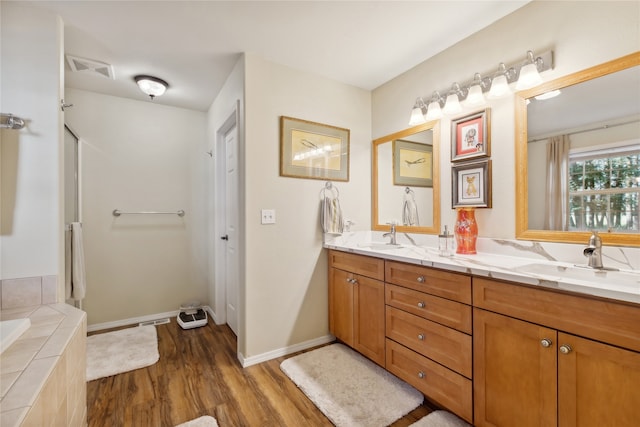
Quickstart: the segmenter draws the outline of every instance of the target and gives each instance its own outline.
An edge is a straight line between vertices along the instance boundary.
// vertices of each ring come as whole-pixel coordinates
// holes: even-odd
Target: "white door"
[[[238,336],[238,296],[239,278],[238,243],[239,239],[238,234],[238,155],[237,126],[235,125],[224,134],[225,156],[225,229],[226,248],[225,252],[226,288],[226,315],[227,323],[234,333]]]

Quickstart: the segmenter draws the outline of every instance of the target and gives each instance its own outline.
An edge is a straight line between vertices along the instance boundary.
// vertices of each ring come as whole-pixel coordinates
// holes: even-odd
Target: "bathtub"
[[[3,352],[20,337],[23,333],[29,329],[31,323],[29,317],[20,319],[0,321],[0,355]]]

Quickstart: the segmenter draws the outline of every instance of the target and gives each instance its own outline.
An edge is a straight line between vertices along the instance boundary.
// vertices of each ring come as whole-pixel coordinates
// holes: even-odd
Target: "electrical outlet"
[[[275,224],[276,222],[276,214],[274,209],[262,209],[261,212],[261,224]]]

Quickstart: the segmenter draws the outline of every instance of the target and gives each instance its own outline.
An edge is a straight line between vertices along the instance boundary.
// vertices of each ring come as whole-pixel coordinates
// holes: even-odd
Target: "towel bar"
[[[160,214],[168,214],[177,215],[181,217],[185,216],[185,211],[183,210],[179,210],[175,212],[166,212],[150,211],[128,212],[121,211],[118,209],[116,209],[112,211],[113,216],[118,217],[122,215],[126,215],[149,214],[153,214],[151,215]]]

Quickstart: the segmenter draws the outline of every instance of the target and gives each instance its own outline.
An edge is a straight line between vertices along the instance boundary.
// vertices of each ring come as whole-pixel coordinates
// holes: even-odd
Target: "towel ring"
[[[337,199],[338,197],[339,199],[339,192],[338,188],[333,185],[332,182],[328,181],[325,184],[324,188],[322,189],[320,193],[321,197],[326,197],[326,191],[330,191],[332,196]]]

